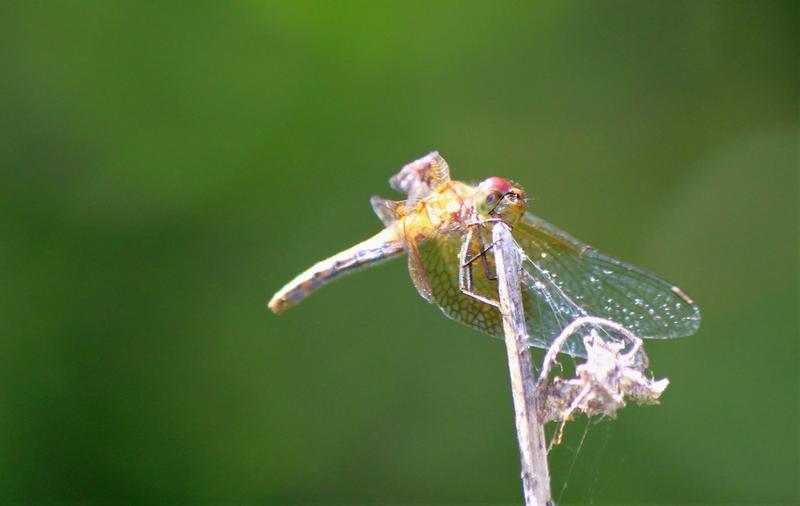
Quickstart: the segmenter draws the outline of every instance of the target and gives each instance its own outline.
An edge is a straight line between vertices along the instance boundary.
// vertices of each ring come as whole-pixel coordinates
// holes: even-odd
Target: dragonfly
[[[267,305],[273,312],[280,313],[296,305],[322,286],[342,275],[406,254],[410,277],[419,294],[450,318],[488,335],[503,338],[502,314],[500,310],[491,229],[501,223],[510,227],[513,238],[524,252],[520,285],[530,346],[547,349],[566,326],[580,317],[593,316],[613,321],[642,338],[665,339],[691,335],[698,330],[701,318],[698,306],[682,289],[654,274],[604,254],[528,211],[526,194],[520,186],[506,179],[492,176],[475,186],[451,179],[448,162],[437,152],[433,152],[406,165],[389,180],[391,188],[406,194],[407,198],[397,201],[374,196],[370,200],[373,210],[384,226],[376,235],[313,265],[293,279],[273,296]],[[575,357],[586,357],[582,336],[576,332],[559,351]],[[605,338],[618,339],[609,329],[596,328]]]

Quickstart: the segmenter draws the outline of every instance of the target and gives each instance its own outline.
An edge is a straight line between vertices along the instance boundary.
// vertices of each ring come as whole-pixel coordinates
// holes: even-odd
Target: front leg
[[[473,231],[469,226],[460,250],[459,258],[459,288],[462,293],[486,304],[499,308],[499,302],[483,296],[473,290],[472,275],[472,263],[479,257],[485,254],[486,250],[482,251],[481,253],[470,258],[467,258],[469,254],[469,246],[472,241]]]
[[[488,261],[487,252],[493,248],[497,242],[496,240],[487,246],[483,247],[483,240],[478,233],[478,239],[481,250],[478,254],[469,259],[467,262],[471,263],[479,257],[484,267],[486,276],[488,280],[492,281],[496,281],[498,279],[496,273],[493,272],[490,265]]]

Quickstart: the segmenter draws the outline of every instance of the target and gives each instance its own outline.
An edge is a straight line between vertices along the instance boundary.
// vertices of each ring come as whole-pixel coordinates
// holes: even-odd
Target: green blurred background
[[[306,266],[379,230],[368,204],[369,195],[394,196],[386,180],[403,164],[436,148],[448,159],[455,178],[474,181],[496,173],[524,184],[535,212],[606,252],[660,273],[689,291],[704,311],[702,329],[692,338],[647,344],[655,374],[672,380],[660,407],[627,407],[616,422],[575,423],[552,457],[553,487],[562,502],[758,502],[799,500],[800,440],[798,357],[798,2],[319,2],[3,2],[0,8],[0,420],[0,500],[26,502],[191,501],[281,503],[299,502],[516,503],[520,501],[519,466],[503,344],[446,319],[417,295],[400,260],[338,282],[279,318],[264,308],[270,295]]]

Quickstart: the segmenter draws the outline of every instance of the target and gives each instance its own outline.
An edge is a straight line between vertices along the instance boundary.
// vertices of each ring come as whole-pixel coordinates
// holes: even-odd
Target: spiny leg
[[[492,272],[492,270],[489,264],[487,255],[486,253],[491,249],[492,249],[497,242],[495,241],[488,246],[482,249],[481,258],[485,271],[487,279],[494,281],[498,280],[496,273]],[[483,241],[479,234],[479,239],[482,247]]]
[[[496,242],[492,242],[489,246],[484,247],[484,241],[482,236],[478,233],[478,237],[481,248],[481,252],[468,260],[471,263],[480,255],[484,267],[487,279],[493,281],[497,281],[497,275],[492,270],[488,262],[488,258],[486,254],[489,250],[493,248]],[[470,231],[472,227],[481,226],[485,225],[487,223],[505,223],[502,219],[496,218],[489,218],[482,221],[467,222],[467,226]]]
[[[459,288],[462,293],[486,304],[499,308],[499,302],[483,296],[473,291],[472,274],[472,263],[478,258],[485,254],[487,249],[469,259],[467,257],[469,253],[469,247],[472,240],[473,231],[469,227],[463,242],[459,256],[460,269],[459,270]]]
[[[487,279],[492,281],[496,281],[497,279],[496,273],[493,273],[489,264],[488,259],[486,253],[494,247],[497,242],[493,242],[487,246],[483,247],[483,240],[478,233],[478,240],[481,247],[481,251],[477,254],[471,257],[462,263],[473,263],[479,256],[481,260],[484,267]]]

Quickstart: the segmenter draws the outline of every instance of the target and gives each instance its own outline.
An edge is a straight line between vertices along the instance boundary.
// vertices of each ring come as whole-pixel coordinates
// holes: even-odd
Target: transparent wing
[[[413,283],[421,296],[429,302],[434,303],[433,291],[420,255],[418,247],[413,240],[406,239],[405,243],[408,256],[408,270]]]
[[[528,330],[532,346],[546,349],[567,325],[581,316],[599,316],[619,323],[643,338],[670,338],[690,335],[696,331],[700,322],[700,311],[684,292],[660,277],[602,254],[534,215],[527,214],[513,227],[512,234],[526,254],[523,270],[522,292]],[[435,236],[419,245],[419,263],[409,264],[411,275],[424,297],[438,306],[446,316],[482,332],[503,339],[502,319],[497,309],[462,293],[458,287],[459,253],[465,235],[464,230],[458,229]],[[586,357],[582,337],[592,329],[607,339],[623,339],[612,331],[598,327],[587,327],[584,332],[573,335],[561,351],[573,356]],[[481,267],[476,265],[473,275],[474,291],[488,298],[497,299],[497,282],[489,279]],[[494,257],[492,253],[486,257],[490,270],[494,271]],[[470,255],[478,252],[478,244],[468,246]],[[419,283],[425,277],[428,283]]]
[[[554,340],[563,328],[577,317],[589,315],[602,317],[619,323],[641,337],[662,339],[692,335],[700,324],[700,310],[683,291],[658,276],[600,253],[532,214],[527,213],[514,227],[512,234],[525,253],[523,291],[528,330],[534,346],[545,347]],[[575,356],[585,356],[581,336],[576,334],[562,351]]]
[[[459,266],[459,254],[465,234],[464,230],[460,229],[436,235],[418,246],[423,269],[429,282],[430,296],[429,301],[437,305],[447,317],[487,334],[503,338],[502,322],[497,308],[477,300],[462,293],[458,284]],[[497,299],[497,282],[489,280],[484,274],[482,267],[474,269],[473,290],[487,298]],[[478,253],[478,244],[470,245],[469,254]],[[494,261],[491,255],[488,260],[492,269],[494,269]],[[411,272],[413,280],[416,274]]]
[[[407,206],[412,206],[418,201],[426,197],[446,183],[450,181],[449,167],[447,162],[436,150],[422,157],[407,164],[389,180],[392,188],[407,195]]]

